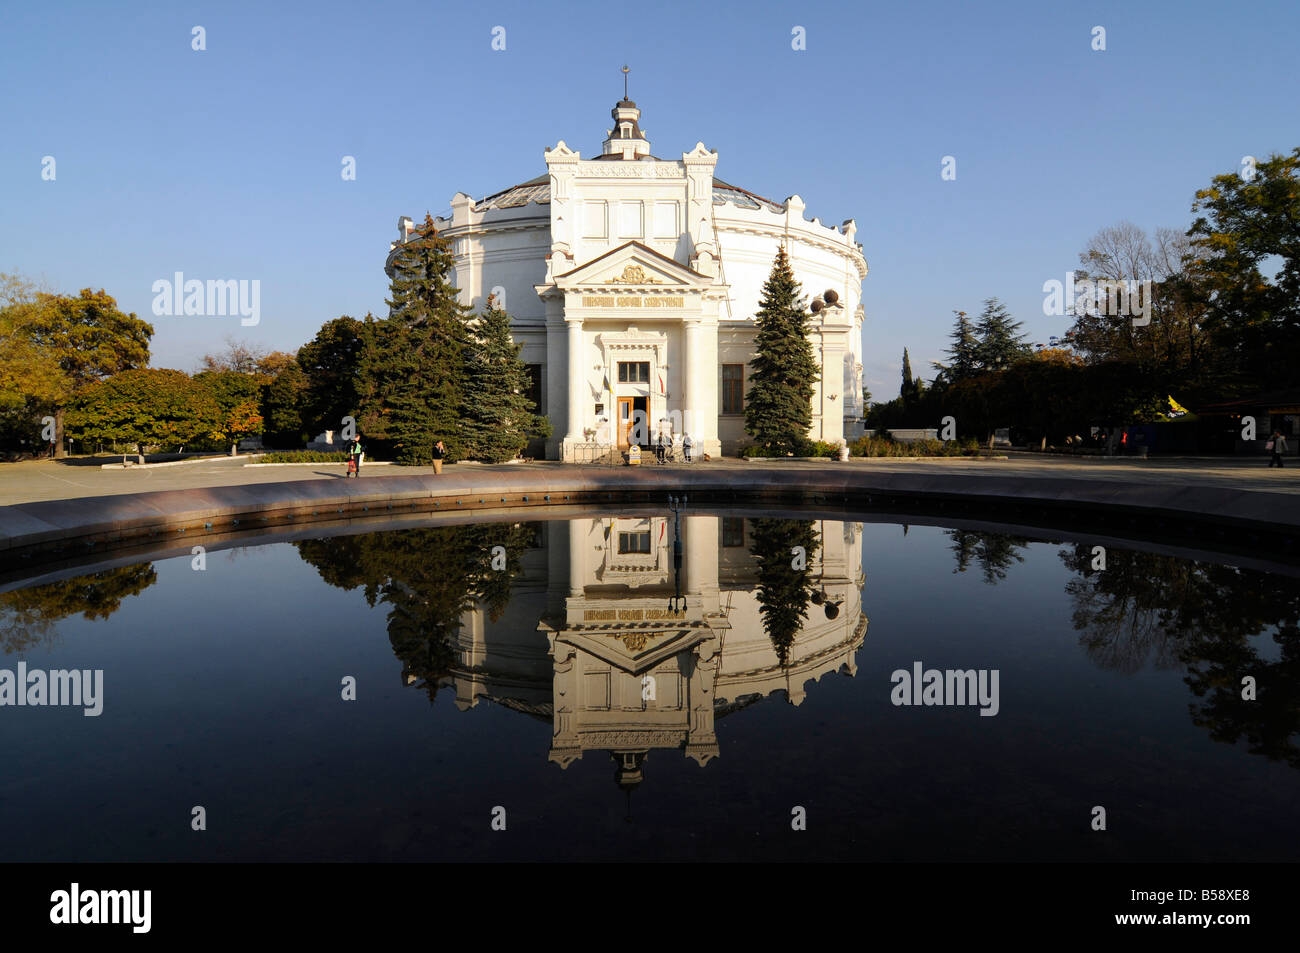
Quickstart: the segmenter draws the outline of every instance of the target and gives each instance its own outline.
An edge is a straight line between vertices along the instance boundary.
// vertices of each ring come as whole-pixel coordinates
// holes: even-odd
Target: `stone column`
[[[717,374],[717,326],[688,318],[683,325],[684,393],[683,407],[685,428],[693,440],[693,459],[700,460],[706,452],[718,458],[721,450],[717,429]]]
[[[588,521],[575,519],[568,522],[569,552],[569,592],[571,596],[583,596],[585,589],[585,571]]]
[[[685,591],[692,595],[700,596],[707,606],[711,595],[715,603],[718,590],[719,548],[718,535],[719,529],[718,516],[687,516],[682,519],[684,535],[683,557],[684,583]]]
[[[560,303],[553,299],[545,301],[547,314],[545,383],[546,387],[546,414],[552,425],[552,435],[547,441],[547,459],[563,460],[563,445],[567,430],[569,365],[565,323]]]
[[[585,397],[585,384],[583,338],[583,323],[581,319],[576,320],[568,319],[568,344],[567,348],[568,368],[568,432],[566,438],[566,444],[579,442],[583,440],[582,408]]]

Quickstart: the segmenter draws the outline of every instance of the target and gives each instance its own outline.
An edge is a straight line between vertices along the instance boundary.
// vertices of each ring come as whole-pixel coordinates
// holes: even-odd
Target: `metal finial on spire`
[[[630,70],[629,66],[625,64],[621,70],[624,75],[625,90],[624,101],[628,100],[628,74]]]

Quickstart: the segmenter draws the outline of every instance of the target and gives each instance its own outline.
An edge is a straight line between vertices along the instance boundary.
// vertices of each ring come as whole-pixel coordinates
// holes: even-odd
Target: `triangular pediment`
[[[565,290],[588,289],[671,290],[675,291],[712,286],[713,280],[638,242],[630,241],[555,278],[556,286]]]
[[[606,629],[600,628],[593,629],[571,628],[561,632],[558,638],[617,668],[634,675],[654,666],[666,659],[712,638],[714,634],[707,626],[687,623],[683,626],[660,629],[640,629],[634,627]]]

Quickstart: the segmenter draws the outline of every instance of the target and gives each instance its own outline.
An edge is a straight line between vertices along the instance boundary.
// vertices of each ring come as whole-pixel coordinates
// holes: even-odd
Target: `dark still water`
[[[1035,541],[999,533],[822,519],[656,513],[588,516],[570,521],[436,525],[209,552],[90,573],[0,594],[0,860],[503,860],[507,859],[1300,860],[1300,578],[1088,543]],[[74,686],[51,670],[90,672]]]

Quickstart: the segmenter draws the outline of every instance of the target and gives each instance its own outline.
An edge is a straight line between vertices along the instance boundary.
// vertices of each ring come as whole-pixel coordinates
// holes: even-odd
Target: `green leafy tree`
[[[265,376],[231,370],[202,371],[193,377],[194,382],[206,388],[217,403],[219,410],[219,433],[230,446],[230,455],[236,455],[239,440],[259,434],[264,430],[263,419],[259,410],[259,405],[262,389],[270,382]]]
[[[220,406],[208,387],[178,370],[138,369],[124,372],[82,388],[73,399],[67,410],[67,428],[75,438],[89,443],[126,444],[141,450],[144,445],[177,446],[206,439],[216,439],[222,434],[224,423]]]
[[[537,407],[528,395],[531,382],[526,365],[518,358],[523,346],[513,342],[510,332],[510,316],[489,297],[488,306],[478,321],[468,352],[465,398],[463,413],[466,452],[471,456],[489,462],[503,462],[518,456],[532,436],[550,436],[550,421],[536,414]]]
[[[8,283],[8,292],[18,297],[0,318],[0,361],[0,399],[12,407],[15,393],[23,396],[23,413],[50,413],[55,417],[57,452],[63,454],[64,403],[79,388],[125,370],[142,367],[148,364],[153,327],[133,314],[122,313],[115,300],[103,290],[83,289],[76,297],[43,293],[25,294],[21,283]]]
[[[265,438],[271,446],[300,446],[311,437],[304,421],[304,410],[310,383],[296,361],[291,361],[264,386],[261,397],[261,413],[264,419]]]
[[[60,365],[53,352],[38,345],[32,332],[41,290],[33,283],[15,274],[0,274],[0,443],[8,447],[27,448],[43,442],[36,423],[42,415],[49,414],[65,404],[72,394],[73,383]]]
[[[979,368],[985,370],[1001,370],[1009,367],[1017,361],[1031,355],[1031,349],[1025,342],[1020,331],[1022,324],[1014,320],[1004,305],[996,298],[989,298],[984,301],[984,309],[976,324],[975,333],[978,339],[975,355]]]
[[[746,431],[759,447],[780,452],[799,452],[807,442],[812,418],[811,400],[819,374],[812,346],[808,338],[807,313],[785,251],[782,247],[777,253],[770,275],[765,283],[755,319],[756,329],[755,347],[757,354],[751,365],[751,388],[745,400]]]
[[[1215,176],[1211,187],[1197,192],[1192,211],[1200,213],[1188,231],[1195,252],[1189,268],[1190,285],[1206,308],[1205,322],[1216,349],[1215,361],[1228,385],[1251,390],[1291,387],[1300,382],[1300,369],[1294,357],[1300,352],[1300,150],[1299,146],[1288,155],[1275,155],[1257,164],[1256,173],[1247,180],[1237,173]],[[1275,277],[1267,278],[1263,269],[1277,266]]]
[[[297,363],[306,380],[306,389],[302,399],[302,427],[312,436],[325,430],[340,431],[345,416],[357,417],[360,410],[359,381],[361,356],[365,346],[366,325],[354,318],[345,315],[325,323],[310,342],[298,350]]]

